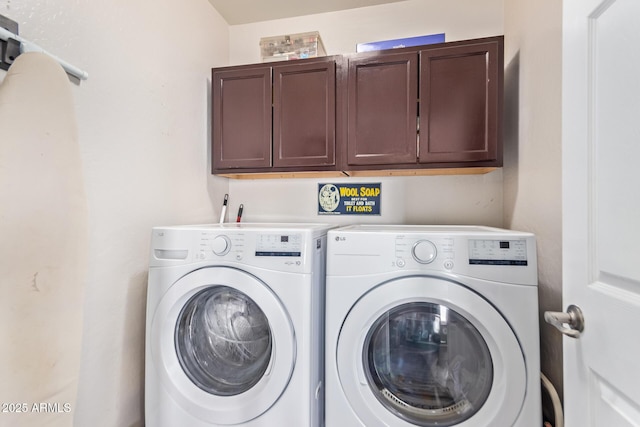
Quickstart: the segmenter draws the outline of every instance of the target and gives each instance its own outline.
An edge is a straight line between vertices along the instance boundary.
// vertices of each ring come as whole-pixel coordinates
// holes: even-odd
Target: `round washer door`
[[[289,383],[294,368],[296,353],[295,335],[289,316],[278,298],[265,283],[249,273],[229,267],[210,267],[194,271],[177,280],[162,298],[154,315],[151,328],[151,351],[161,382],[173,399],[187,412],[205,421],[231,425],[247,422],[263,414],[277,401]]]
[[[416,276],[393,280],[381,284],[367,293],[352,307],[343,324],[337,343],[337,366],[340,383],[352,409],[366,426],[445,426],[512,425],[520,411],[524,400],[526,385],[525,361],[518,341],[505,319],[483,298],[459,283],[435,277]]]

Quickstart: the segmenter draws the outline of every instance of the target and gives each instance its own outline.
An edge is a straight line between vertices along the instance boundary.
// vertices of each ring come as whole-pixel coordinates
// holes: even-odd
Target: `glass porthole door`
[[[493,377],[493,367],[489,349],[477,329],[465,318],[445,305],[428,302],[414,302],[398,305],[381,316],[375,321],[365,339],[363,350],[363,364],[368,382],[374,395],[382,405],[408,422],[421,426],[451,426],[470,418],[485,402],[491,389]]]
[[[235,289],[227,286],[212,286],[198,292],[191,298],[180,312],[175,330],[175,345],[178,359],[185,373],[193,383],[206,392],[220,396],[234,396],[245,392],[253,387],[264,375],[271,359],[272,349],[272,337],[268,320],[264,313],[252,299]]]
[[[517,340],[508,324],[492,305],[478,295],[458,283],[431,277],[410,277],[383,283],[365,295],[355,304],[345,320],[338,340],[337,363],[340,382],[351,407],[366,426],[386,425],[431,427],[450,426],[511,425],[516,418],[524,401],[526,378],[524,359]]]
[[[181,278],[168,290],[158,306],[152,322],[151,349],[162,385],[182,409],[206,421],[216,420],[217,424],[233,425],[250,421],[268,410],[283,393],[291,377],[295,363],[296,347],[294,331],[288,314],[278,298],[264,282],[249,273],[229,267],[211,267],[197,270]]]

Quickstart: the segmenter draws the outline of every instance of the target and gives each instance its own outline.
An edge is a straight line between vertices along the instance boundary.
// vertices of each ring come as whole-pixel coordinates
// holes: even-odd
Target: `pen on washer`
[[[222,208],[220,218],[219,223],[224,223],[228,202],[228,194],[225,194]]]
[[[241,222],[241,219],[243,211],[243,204],[240,204],[239,207],[238,211],[237,218],[236,222]]]

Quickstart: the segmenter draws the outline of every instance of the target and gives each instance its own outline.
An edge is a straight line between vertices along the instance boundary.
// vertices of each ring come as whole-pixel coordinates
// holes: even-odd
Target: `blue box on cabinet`
[[[433,44],[445,42],[445,32],[436,34],[389,40],[357,44],[356,52],[365,52],[378,50],[399,48],[416,46],[429,44]]]

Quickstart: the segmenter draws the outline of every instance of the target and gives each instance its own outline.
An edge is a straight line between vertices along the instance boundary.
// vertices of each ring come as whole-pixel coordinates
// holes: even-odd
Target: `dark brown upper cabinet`
[[[274,90],[273,117],[273,133],[274,167],[331,166],[335,165],[336,71],[335,61],[322,61],[318,62],[281,65],[273,67],[273,86]]]
[[[397,49],[272,63],[217,68],[212,70],[212,173],[230,176],[268,172],[332,172],[350,174],[424,174],[444,168],[457,173],[483,173],[502,165],[503,69],[503,36]]]
[[[417,124],[418,68],[418,55],[414,53],[396,53],[364,55],[351,57],[348,61],[348,112],[347,161],[348,165],[391,165],[405,163],[415,163],[417,156],[416,134]]]
[[[243,168],[268,168],[272,165],[271,152],[272,112],[271,67],[231,67],[213,70],[212,80],[213,90],[212,113],[212,164],[214,173],[219,170]]]
[[[348,126],[345,170],[408,169],[466,167],[496,167],[502,165],[502,96],[503,74],[503,37],[496,37],[409,48],[350,56],[348,60]]]
[[[420,106],[419,163],[481,163],[499,167],[502,163],[502,138],[503,56],[502,37],[489,40],[450,45],[420,51]]]
[[[317,170],[336,170],[336,59],[332,57],[315,59],[213,69],[212,75],[213,94],[212,109],[212,157],[213,173],[223,174],[227,173]]]

